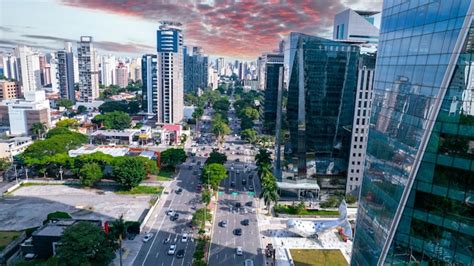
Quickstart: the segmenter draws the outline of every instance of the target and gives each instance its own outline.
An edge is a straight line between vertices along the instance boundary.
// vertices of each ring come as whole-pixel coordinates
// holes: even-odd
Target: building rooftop
[[[110,155],[114,157],[120,156],[124,156],[129,152],[129,148],[125,147],[115,146],[99,146],[89,145],[85,145],[75,150],[70,150],[69,152],[69,156],[71,157],[75,157],[86,154],[91,154],[97,152],[102,152],[102,153]]]
[[[139,130],[98,130],[92,133],[91,132],[91,136],[98,136],[100,135],[110,137],[130,137],[139,132]]]

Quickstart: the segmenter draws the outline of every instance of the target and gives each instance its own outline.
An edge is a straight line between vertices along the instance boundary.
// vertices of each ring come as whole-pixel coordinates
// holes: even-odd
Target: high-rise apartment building
[[[218,88],[218,84],[219,78],[217,70],[214,66],[210,65],[208,67],[208,87],[212,90],[214,90]]]
[[[141,64],[142,68],[142,85],[143,83],[142,92],[142,108],[145,113],[149,115],[156,114],[158,107],[158,99],[157,68],[157,55],[151,54],[146,54],[148,55],[143,55]]]
[[[123,63],[119,63],[119,64],[116,69],[117,84],[120,88],[124,88],[128,86],[129,77],[129,73],[128,69]]]
[[[5,78],[10,79],[19,80],[19,72],[18,67],[17,58],[15,55],[11,54],[2,54],[3,68],[3,74]]]
[[[21,84],[21,90],[22,94],[29,91],[34,91],[41,88],[41,75],[39,57],[37,53],[32,50],[28,47],[24,46],[19,46],[15,51],[17,56],[19,59],[19,76]]]
[[[192,53],[188,53],[184,55],[184,92],[190,92],[197,91],[198,88],[203,89],[207,88],[208,82],[208,57],[204,55],[201,47],[192,47]]]
[[[280,68],[283,68],[283,64],[284,58],[283,54],[272,54],[268,53],[261,56],[263,66],[264,70],[263,72],[264,86],[263,117],[263,133],[272,135],[275,134],[277,113],[277,103],[280,75]]]
[[[221,58],[216,59],[216,65],[219,77],[220,76],[225,76],[226,72],[226,70],[225,59],[223,57],[219,57]]]
[[[354,102],[357,79],[357,64],[360,50],[359,46],[330,40],[298,33],[291,33],[285,44],[284,60],[289,73],[288,94],[286,117],[289,129],[289,142],[286,146],[285,153],[285,161],[281,164],[283,169],[279,185],[281,189],[295,189],[298,182],[297,197],[303,196],[319,198],[317,194],[320,188],[345,189],[345,181],[350,144],[350,133],[349,129],[352,125],[353,119]]]
[[[364,177],[361,190],[351,265],[473,265],[474,218],[474,116],[463,108],[472,101],[472,68],[474,60],[474,31],[473,18],[474,2],[468,0],[432,1],[385,1],[374,82],[374,94]]]
[[[158,91],[157,96],[158,98],[157,119],[158,124],[170,124],[181,123],[183,118],[184,99],[183,86],[183,39],[180,23],[164,21],[161,24],[157,33],[157,73]]]
[[[115,85],[117,84],[116,71],[116,60],[115,56],[102,56],[101,59],[101,81],[104,86],[108,87],[111,85]]]
[[[93,47],[92,41],[92,37],[88,36],[81,36],[80,40],[78,43],[78,55],[79,77],[79,87],[80,97],[79,101],[84,102],[91,102],[99,97],[98,76],[98,64],[96,54],[96,52]]]
[[[73,55],[72,51],[65,50],[61,50],[56,52],[57,77],[60,95],[61,98],[68,99],[74,102],[76,101],[75,97],[74,78],[74,74]]]
[[[18,98],[20,97],[20,90],[19,83],[16,81],[11,81],[1,80],[0,83],[0,100],[4,100]]]

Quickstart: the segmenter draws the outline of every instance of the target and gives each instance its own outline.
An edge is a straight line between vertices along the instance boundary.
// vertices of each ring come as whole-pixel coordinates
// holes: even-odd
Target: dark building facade
[[[158,107],[157,90],[157,55],[151,54],[147,54],[142,56],[142,91],[142,108],[145,113],[150,114],[155,114]]]
[[[295,33],[291,33],[285,51],[285,58],[289,65],[287,113],[286,117],[289,129],[289,146],[285,152],[285,160],[287,164],[287,173],[293,174],[293,179],[315,178],[317,174],[329,175],[338,174],[343,175],[347,169],[347,165],[351,134],[348,129],[352,126],[355,94],[357,79],[358,59],[360,50],[358,46],[342,42],[337,42],[318,37]]]
[[[279,81],[279,74],[280,68],[283,68],[283,54],[266,54],[261,57],[261,61],[264,65],[264,90],[263,113],[263,130],[265,134],[274,135],[275,131],[277,115],[277,101]]]
[[[68,99],[76,103],[75,95],[74,80],[73,53],[65,51],[60,51],[56,52],[57,64],[57,72],[59,85],[59,89],[61,98]]]
[[[192,54],[185,48],[184,63],[184,92],[197,92],[198,88],[203,89],[207,88],[208,84],[208,57],[203,55],[202,47],[192,47]]]
[[[362,183],[351,265],[474,265],[474,115],[472,104],[474,99],[472,91],[474,76],[474,28],[472,20],[474,4],[471,0],[454,0],[413,2],[384,1],[381,33],[375,73],[374,94],[365,170]]]

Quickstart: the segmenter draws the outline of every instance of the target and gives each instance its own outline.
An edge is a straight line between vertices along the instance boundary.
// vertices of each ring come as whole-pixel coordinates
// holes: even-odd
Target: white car
[[[243,255],[242,247],[238,246],[236,249],[236,255],[241,256]]]
[[[249,259],[246,259],[245,262],[245,266],[253,266],[254,264],[253,265],[253,260]]]
[[[182,243],[186,243],[188,240],[188,236],[186,233],[182,235],[181,241]]]
[[[166,211],[166,214],[169,216],[174,216],[175,212],[174,210],[170,209]]]
[[[143,239],[143,242],[148,242],[152,237],[153,239],[153,233],[149,233],[145,235]]]
[[[176,251],[176,245],[170,245],[170,247],[167,253],[169,255],[174,255]]]

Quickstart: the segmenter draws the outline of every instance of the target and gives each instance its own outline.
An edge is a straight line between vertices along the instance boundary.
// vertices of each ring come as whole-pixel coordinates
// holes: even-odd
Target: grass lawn
[[[159,181],[168,181],[172,180],[172,176],[174,173],[174,171],[169,170],[165,169],[161,169],[159,173],[156,177],[156,180]]]
[[[2,251],[8,244],[19,236],[20,236],[22,232],[20,231],[0,231],[0,251]]]
[[[340,251],[341,250],[326,250],[304,249],[289,249],[295,265],[296,266],[347,266],[348,264],[344,257]]]
[[[147,194],[161,194],[163,187],[159,186],[138,186],[128,191],[123,190],[115,192],[118,194],[125,195]]]
[[[274,207],[275,212],[284,214],[297,215],[307,215],[328,216],[338,216],[339,212],[338,211],[330,210],[311,210],[305,209],[298,213],[295,207],[292,206],[278,205]]]

